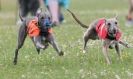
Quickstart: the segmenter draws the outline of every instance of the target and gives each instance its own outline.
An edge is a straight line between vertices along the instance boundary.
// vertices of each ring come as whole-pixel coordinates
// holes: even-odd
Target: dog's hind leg
[[[36,48],[36,50],[38,53],[39,55],[40,53],[40,49],[38,48]]]
[[[86,47],[87,43],[90,38],[91,34],[91,33],[92,32],[87,30],[84,34],[83,38],[84,42],[83,51],[83,53],[86,53]]]
[[[44,44],[45,48],[44,46],[43,50],[47,49],[49,45],[48,46],[48,42],[45,42]],[[39,55],[40,53],[40,49],[36,47],[36,49],[38,53]]]
[[[36,48],[37,53],[40,54],[40,48],[37,47],[33,38],[31,38],[31,39],[33,43]]]
[[[86,53],[86,46],[89,39],[88,36],[84,36],[83,40],[84,38],[84,42],[83,53]]]
[[[51,44],[58,54],[60,56],[64,55],[63,51],[60,50],[57,44],[53,35],[51,33],[48,38],[50,44]]]
[[[16,47],[14,61],[13,62],[15,66],[17,63],[18,53],[19,49],[23,46],[25,39],[27,35],[26,30],[26,26],[24,26],[22,25],[19,30],[18,41],[17,47]]]

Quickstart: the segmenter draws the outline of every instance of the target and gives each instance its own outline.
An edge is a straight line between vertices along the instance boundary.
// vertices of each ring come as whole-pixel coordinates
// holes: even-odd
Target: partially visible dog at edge
[[[84,24],[77,18],[73,12],[68,9],[67,10],[70,14],[71,12],[71,14],[78,24],[84,28],[87,28],[86,32],[85,32],[83,37],[84,41],[83,53],[87,52],[85,51],[86,49],[86,45],[89,40],[92,39],[92,40],[101,39],[102,41],[103,47],[102,45],[103,55],[104,55],[107,62],[107,64],[111,64],[111,61],[108,54],[108,48],[112,48],[113,44],[115,47],[115,49],[120,59],[120,51],[119,44],[121,44],[126,47],[128,48],[130,47],[127,43],[123,42],[120,38],[121,38],[122,34],[119,28],[118,23],[117,17],[112,18],[108,19],[103,18],[99,19],[98,19],[94,21],[88,26]]]
[[[62,56],[64,53],[63,52],[58,46],[55,40],[55,38],[53,34],[52,29],[51,17],[48,13],[44,12],[41,12],[37,14],[37,17],[33,18],[26,18],[24,19],[19,15],[22,22],[22,23],[19,30],[18,39],[18,43],[16,48],[15,51],[14,63],[15,65],[17,64],[18,54],[19,49],[22,47],[27,36],[28,35],[30,37],[34,44],[39,55],[40,51],[40,49],[46,50],[45,49],[49,46],[47,45],[51,44],[58,54],[60,56]]]

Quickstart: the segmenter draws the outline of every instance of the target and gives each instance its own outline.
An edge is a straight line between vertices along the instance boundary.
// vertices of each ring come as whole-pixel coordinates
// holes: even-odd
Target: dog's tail
[[[67,10],[70,14],[71,12],[71,14],[78,24],[79,24],[84,28],[88,28],[88,26],[82,23],[75,15],[75,14],[68,9]]]
[[[20,20],[23,21],[24,21],[24,20],[20,13],[19,14]]]

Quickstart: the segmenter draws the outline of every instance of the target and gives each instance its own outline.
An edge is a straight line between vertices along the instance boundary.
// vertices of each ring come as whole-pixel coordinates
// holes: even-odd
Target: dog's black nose
[[[48,17],[44,19],[44,26],[49,27],[53,24],[52,23],[50,19],[50,17],[49,19]]]

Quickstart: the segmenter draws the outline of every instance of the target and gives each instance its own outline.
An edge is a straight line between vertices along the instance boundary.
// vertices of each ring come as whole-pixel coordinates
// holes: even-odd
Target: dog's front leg
[[[117,43],[119,42],[115,43],[115,48],[117,55],[118,53],[119,59],[121,55],[120,56],[120,52],[119,43]]]
[[[128,48],[130,48],[130,46],[126,43],[120,40],[119,43],[124,46]]]
[[[64,55],[63,51],[60,50],[57,44],[53,35],[51,33],[48,37],[49,43],[51,44],[58,54],[60,56]]]
[[[19,49],[23,46],[25,39],[27,35],[26,30],[26,26],[25,26],[22,24],[19,30],[18,41],[18,42],[15,52],[14,61],[13,62],[15,66],[17,63],[18,53]]]
[[[34,45],[35,46],[38,53],[39,55],[40,53],[40,49],[43,49],[44,47],[41,43],[41,37],[39,36],[35,36],[37,37],[31,37],[31,39]]]
[[[109,57],[108,52],[109,43],[107,41],[109,40],[105,40],[104,42],[103,40],[103,46],[102,51],[103,49],[103,54],[107,62],[107,64],[111,64],[111,62]]]

